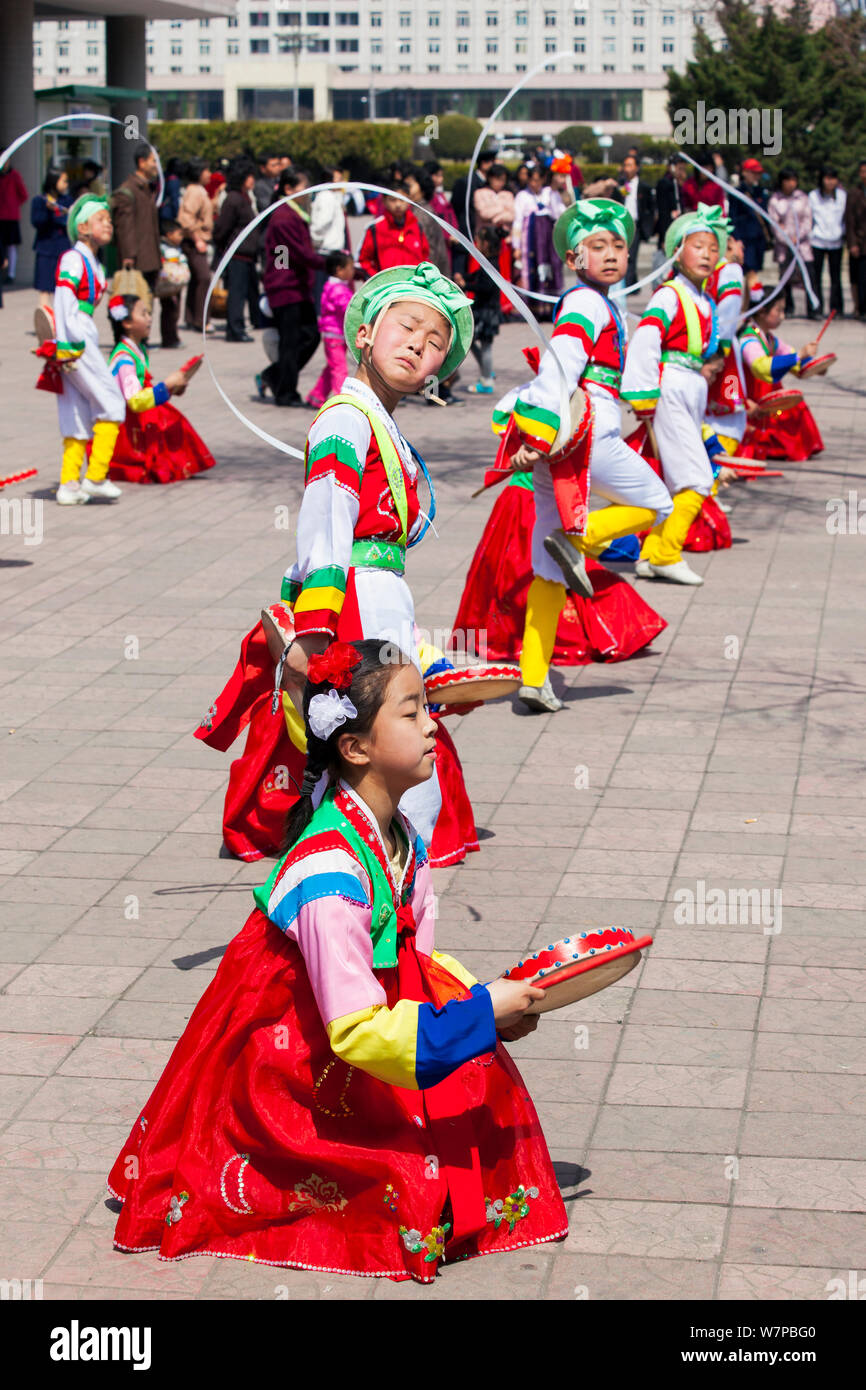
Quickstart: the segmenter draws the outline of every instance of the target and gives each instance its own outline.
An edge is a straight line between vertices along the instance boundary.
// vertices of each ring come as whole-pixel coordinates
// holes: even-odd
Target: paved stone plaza
[[[204,369],[181,403],[219,460],[213,472],[170,487],[127,487],[116,506],[56,507],[59,450],[54,399],[33,389],[32,291],[10,292],[0,316],[4,444],[0,475],[38,465],[36,484],[6,489],[0,543],[0,1278],[43,1279],[45,1297],[113,1298],[292,1299],[828,1299],[828,1281],[866,1272],[863,897],[866,880],[863,707],[866,639],[866,535],[829,533],[827,500],[866,494],[866,325],[837,321],[825,341],[840,357],[833,375],[805,385],[827,451],[779,478],[736,488],[733,550],[689,559],[708,581],[700,590],[641,584],[670,625],[642,659],[555,672],[566,711],[532,718],[508,700],[452,720],[483,845],[462,867],[437,872],[440,945],[487,979],[533,948],[590,926],[619,924],[655,934],[655,946],[622,985],[542,1020],[536,1035],[513,1048],[538,1108],[571,1216],[568,1241],[445,1268],[432,1287],[297,1272],[208,1257],[172,1264],[112,1251],[116,1204],[106,1202],[106,1173],[268,868],[220,858],[220,815],[230,760],[195,741],[192,731],[234,666],[241,637],[279,590],[302,488],[301,464],[265,446],[230,415]],[[399,424],[428,460],[438,486],[437,530],[410,559],[410,577],[422,626],[449,625],[492,498],[469,499],[493,453],[489,397],[467,402],[447,411],[414,400],[400,409]],[[259,345],[227,345],[217,335],[210,358],[223,386],[256,422],[301,448],[310,414],[259,404],[251,384],[264,359]],[[767,889],[768,915],[719,925],[678,923],[677,890]],[[498,387],[518,382],[526,328],[506,326],[494,347]],[[41,544],[13,531],[12,498],[44,499]],[[152,354],[157,377],[198,349],[191,334],[181,352]],[[802,344],[812,325],[789,323],[789,339]],[[322,365],[319,353],[301,381],[308,389]]]

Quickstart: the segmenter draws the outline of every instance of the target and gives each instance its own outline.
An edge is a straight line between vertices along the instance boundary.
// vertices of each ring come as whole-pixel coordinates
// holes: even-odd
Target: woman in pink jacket
[[[500,238],[498,269],[505,280],[511,282],[513,278],[513,264],[511,234],[515,216],[515,196],[507,187],[508,172],[505,164],[495,163],[487,170],[486,185],[476,189],[473,198],[475,217],[474,224],[476,228],[485,224],[492,225]],[[514,312],[512,304],[503,293],[500,297],[500,307],[504,315],[509,316]]]

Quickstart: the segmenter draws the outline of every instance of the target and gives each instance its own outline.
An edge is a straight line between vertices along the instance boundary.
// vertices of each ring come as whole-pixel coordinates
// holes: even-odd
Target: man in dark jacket
[[[475,214],[473,205],[475,190],[486,185],[488,171],[496,160],[495,153],[489,150],[480,152],[473,175],[469,196],[469,222],[466,221],[466,197],[468,182],[468,175],[458,178],[453,186],[451,204],[457,218],[458,230],[471,240],[474,234]],[[451,246],[453,270],[463,273],[468,262],[467,253],[454,241]]]
[[[226,341],[249,342],[254,340],[245,330],[244,303],[248,305],[253,328],[262,326],[258,304],[259,296],[256,262],[259,248],[259,229],[254,229],[240,244],[223,272],[223,281],[228,292]],[[255,214],[252,198],[256,170],[251,160],[241,157],[232,162],[227,173],[225,198],[214,226],[213,237],[215,257],[214,268],[245,226],[251,222]]]
[[[633,154],[627,154],[623,161],[622,172],[622,193],[625,204],[635,223],[635,235],[629,250],[626,285],[633,285],[637,279],[637,255],[641,241],[648,241],[652,236],[656,219],[655,202],[653,190],[649,184],[640,179],[638,158]]]
[[[150,288],[154,288],[161,264],[158,211],[152,188],[158,174],[157,156],[148,144],[141,142],[135,146],[133,153],[136,170],[112,193],[111,210],[119,264],[124,268],[134,268],[140,271]]]
[[[655,192],[657,214],[656,231],[658,248],[663,251],[665,235],[672,220],[683,212],[681,189],[688,176],[688,166],[685,160],[675,157],[670,160],[666,171],[657,182]]]
[[[856,307],[856,311],[861,319],[866,319],[866,161],[862,161],[858,169],[858,183],[848,193],[845,212],[846,240],[849,252],[850,274]]]
[[[265,236],[263,285],[279,336],[278,360],[261,373],[262,384],[272,391],[276,405],[287,407],[304,407],[304,402],[298,390],[298,375],[318,347],[319,337],[313,294],[315,270],[327,268],[325,258],[315,251],[309,231],[309,198],[300,198],[279,208],[268,221]],[[277,189],[280,198],[289,192],[302,193],[309,187],[310,179],[305,170],[283,170]]]
[[[729,216],[732,226],[732,235],[744,244],[744,272],[762,270],[767,243],[765,228],[766,224],[751,207],[736,195],[730,197]],[[766,211],[768,199],[766,191],[759,183],[764,168],[756,158],[748,157],[741,165],[741,190],[754,202]]]

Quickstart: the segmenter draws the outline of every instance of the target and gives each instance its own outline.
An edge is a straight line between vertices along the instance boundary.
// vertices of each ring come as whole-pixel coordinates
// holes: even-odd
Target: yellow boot
[[[121,496],[121,491],[107,476],[120,427],[117,423],[106,421],[96,421],[93,427],[93,439],[88,469],[82,487],[88,496],[114,500]]]
[[[656,522],[657,512],[647,508],[614,504],[589,513],[586,530],[582,537],[569,536],[570,543],[584,552],[596,558],[613,542],[626,536],[650,529]]]
[[[565,585],[534,576],[528,592],[522,651],[520,661],[523,684],[517,697],[534,712],[554,712],[563,708],[563,703],[555,696],[549,682],[549,668],[555,644],[557,626],[566,598]]]
[[[56,496],[57,503],[61,505],[71,505],[88,502],[89,497],[79,484],[81,470],[85,457],[86,441],[67,436],[63,441],[63,447],[60,482]]]
[[[688,585],[701,585],[703,580],[682,557],[682,551],[692,523],[700,512],[704,499],[701,494],[693,490],[683,490],[673,496],[673,511],[665,521],[653,529],[644,541],[637,572],[644,577],[652,576]]]

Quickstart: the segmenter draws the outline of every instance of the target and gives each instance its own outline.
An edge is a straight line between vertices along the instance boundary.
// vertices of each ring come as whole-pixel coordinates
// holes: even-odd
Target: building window
[[[467,41],[457,41],[457,50],[458,54],[468,54],[469,50],[469,45]]]
[[[528,27],[528,11],[517,11],[515,15],[515,22],[518,27]]]
[[[269,53],[269,39],[255,39],[250,41],[250,53],[260,55]]]
[[[456,21],[457,27],[469,27],[470,23],[470,15],[468,11],[457,11]]]
[[[634,41],[632,45],[633,53],[643,53],[645,50],[645,45],[643,39],[638,41]]]
[[[199,73],[210,73],[211,69],[210,65],[205,65],[199,64]]]
[[[584,72],[586,65],[582,63],[572,65],[575,72]]]
[[[545,53],[552,53],[557,51],[557,41],[554,39],[547,39],[545,42]]]
[[[93,43],[87,43],[87,56],[91,57],[95,57],[99,55],[99,48],[97,44]]]
[[[34,57],[41,58],[42,54],[42,44],[34,44]],[[152,53],[152,45],[148,45],[149,49]]]
[[[400,54],[406,55],[411,54],[411,41],[403,41],[398,46],[398,50]]]
[[[662,41],[662,53],[671,54],[674,52],[674,42],[671,40]]]
[[[408,12],[400,12],[399,17],[399,27],[406,28],[411,26],[411,14]]]
[[[498,14],[491,12],[487,12],[486,17],[486,27],[498,27]]]
[[[277,22],[280,27],[300,27],[301,23],[301,16],[300,12],[280,12],[277,16]]]
[[[182,71],[182,65],[173,65],[169,67],[172,74],[180,74]]]
[[[494,54],[498,53],[498,43],[495,41],[488,41],[486,44],[486,52],[489,54]]]
[[[646,16],[644,11],[633,11],[633,25],[636,27],[645,27]]]
[[[661,70],[665,72],[673,70],[673,64],[663,64]]]
[[[200,41],[199,46],[199,52],[200,56],[209,56],[211,51],[211,46],[210,41]]]
[[[358,12],[339,12],[335,15],[337,27],[357,27],[359,23],[359,16]]]
[[[456,66],[456,70],[459,72],[468,72],[469,68],[469,64],[460,64],[459,62]]]
[[[182,21],[171,21],[169,28],[177,30],[182,28]]]
[[[374,54],[381,54],[383,49],[382,41],[373,41],[371,44],[371,52]]]
[[[616,27],[616,16],[615,12],[609,11],[604,11],[604,19],[605,27]]]
[[[437,65],[432,65],[428,64],[427,69],[428,72],[440,72],[440,65],[436,64]]]
[[[147,42],[146,48],[147,56],[152,57],[154,53],[154,44],[151,42]]]
[[[376,28],[382,28],[382,12],[371,12],[369,19],[370,26]]]
[[[370,71],[378,73],[382,71],[382,64],[373,64]]]
[[[694,16],[694,20],[695,24],[699,27],[704,27],[705,21],[705,17],[703,13],[699,13]]]
[[[586,18],[585,14],[574,14],[574,23],[575,27],[586,27]]]
[[[345,72],[353,72],[358,71],[358,65],[340,65],[338,70]]]
[[[60,43],[57,49],[59,57],[68,57],[69,53],[69,47],[68,43]]]
[[[556,12],[544,12],[544,19],[545,27],[555,27],[557,22],[557,16]]]
[[[433,54],[439,54],[441,47],[439,41],[428,42],[428,53]]]
[[[251,27],[269,27],[269,14],[266,12],[251,12],[249,15],[249,23]]]
[[[586,53],[586,41],[582,39],[574,41],[573,48],[575,53]]]
[[[338,39],[336,42],[336,52],[340,53],[359,52],[359,41],[356,39]]]
[[[440,14],[437,12],[433,12],[428,15],[428,27],[440,27]]]
[[[614,64],[602,64],[602,72],[614,72],[616,69]]]
[[[313,53],[328,53],[330,50],[330,42],[329,38],[311,38],[306,45],[307,51]]]
[[[527,53],[527,40],[523,39],[515,40],[515,53],[523,54]]]
[[[69,21],[58,21],[58,30],[65,31],[69,29]]]
[[[238,16],[232,16],[227,18],[227,27],[232,28],[238,28]]]
[[[673,27],[675,20],[675,15],[671,12],[664,12],[662,16],[662,21],[663,27]]]
[[[633,72],[641,72],[645,71],[645,65],[642,63],[638,64],[633,64]]]
[[[485,69],[489,72],[494,73],[498,71],[498,66],[495,64],[487,64]]]
[[[178,42],[171,42],[170,49],[171,56],[182,56],[182,44]]]
[[[528,69],[526,64],[515,64],[515,72],[524,72]]]
[[[199,28],[208,28],[210,21],[207,17],[199,20]]]
[[[235,40],[227,42],[227,54],[230,56],[236,56],[239,52],[239,42]]]
[[[98,66],[88,66],[86,70],[88,75],[93,75],[98,74],[99,70]]]
[[[407,73],[411,71],[410,65],[398,65],[398,71]]]
[[[99,20],[91,20],[87,22],[87,28],[90,30],[96,30],[99,26]]]
[[[323,27],[329,27],[330,19],[328,12],[307,12],[306,21],[308,25]]]
[[[616,40],[611,38],[603,39],[603,52],[608,53],[616,53]]]

